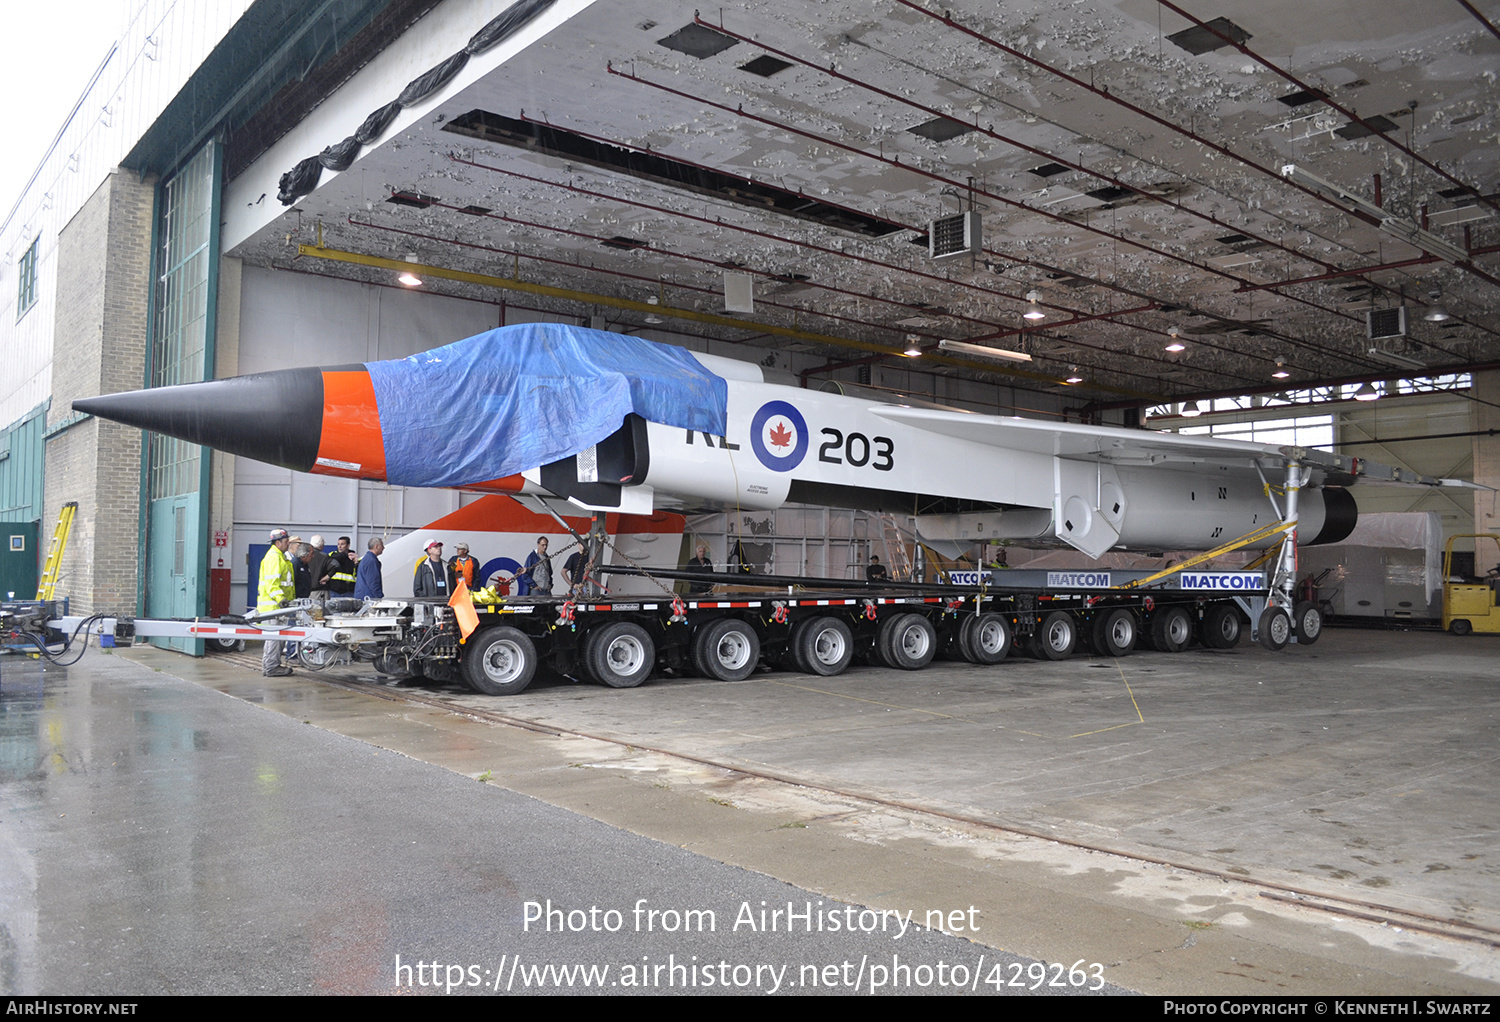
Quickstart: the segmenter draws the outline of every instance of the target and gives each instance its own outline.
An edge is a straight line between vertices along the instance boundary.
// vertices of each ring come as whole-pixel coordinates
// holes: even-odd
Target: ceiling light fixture
[[[653,325],[657,325],[664,322],[663,318],[653,311],[647,313],[644,320],[646,324]],[[657,296],[651,296],[646,299],[648,304],[654,306],[659,305],[659,300]]]
[[[1289,377],[1290,373],[1285,367],[1285,361],[1283,357],[1278,356],[1275,361],[1276,368],[1271,375],[1277,379],[1284,379]]]
[[[409,287],[414,287],[422,285],[422,281],[411,269],[407,269],[398,276],[398,282]],[[406,262],[415,264],[417,260],[417,255],[413,252],[407,252],[405,259]]]
[[[922,350],[919,344],[920,339],[918,335],[912,334],[907,334],[905,340],[904,356],[911,358],[921,357]]]
[[[1028,362],[1032,361],[1032,356],[1027,353],[952,340],[943,339],[937,344],[940,350],[999,360]]]
[[[1180,333],[1178,328],[1174,327],[1169,330],[1169,336],[1170,340],[1164,350],[1175,353],[1185,350],[1185,346],[1179,339]]]
[[[1377,400],[1381,395],[1368,381],[1360,384],[1352,394],[1353,400],[1366,402]]]
[[[1189,418],[1194,418],[1200,416],[1203,412],[1202,401],[1194,401],[1189,404],[1184,402],[1181,412],[1181,416]]]
[[[1281,168],[1282,176],[1327,197],[1351,206],[1359,213],[1373,220],[1381,230],[1450,263],[1466,262],[1471,258],[1467,251],[1420,227],[1412,220],[1391,216],[1387,211],[1346,189],[1325,180],[1296,165],[1288,164]]]
[[[1076,366],[1070,366],[1070,374],[1066,381],[1069,384],[1077,384],[1083,382],[1083,378],[1079,374],[1078,367]]]
[[[1037,322],[1045,318],[1046,314],[1039,304],[1041,296],[1040,291],[1032,290],[1025,296],[1029,304],[1023,314],[1023,318],[1033,322]]]
[[[1430,303],[1423,315],[1423,319],[1428,322],[1440,323],[1452,319],[1451,315],[1441,302],[1442,294],[1440,289],[1435,288],[1429,295]]]

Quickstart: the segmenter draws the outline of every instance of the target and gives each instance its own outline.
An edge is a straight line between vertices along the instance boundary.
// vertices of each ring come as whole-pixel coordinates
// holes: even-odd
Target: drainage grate
[[[687,54],[701,60],[715,55],[736,45],[738,40],[695,23],[689,23],[677,31],[658,41],[659,45]]]
[[[1347,140],[1353,140],[1371,135],[1378,132],[1384,134],[1394,130],[1399,126],[1382,115],[1375,115],[1364,119],[1364,122],[1351,122],[1335,130],[1336,134]]]
[[[770,77],[792,66],[791,63],[769,55],[762,55],[738,67],[743,71],[766,78]]]
[[[428,208],[440,200],[436,197],[417,192],[396,191],[386,201],[391,204],[421,209]]]
[[[911,133],[935,142],[944,142],[975,130],[974,126],[946,117],[939,117],[907,129]]]
[[[1278,102],[1294,108],[1314,102],[1325,100],[1327,94],[1315,89],[1303,89],[1277,98]]]
[[[1221,35],[1237,43],[1243,43],[1252,38],[1251,34],[1224,17],[1218,17],[1201,26],[1196,25],[1190,28],[1167,36],[1167,39],[1191,54],[1198,55],[1216,50],[1228,45]]]

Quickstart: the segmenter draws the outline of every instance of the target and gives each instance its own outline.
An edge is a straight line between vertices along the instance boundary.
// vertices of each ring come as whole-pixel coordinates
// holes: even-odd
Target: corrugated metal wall
[[[0,431],[0,521],[17,522],[41,519],[43,512],[44,433],[46,422],[47,403],[42,403],[20,420]]]

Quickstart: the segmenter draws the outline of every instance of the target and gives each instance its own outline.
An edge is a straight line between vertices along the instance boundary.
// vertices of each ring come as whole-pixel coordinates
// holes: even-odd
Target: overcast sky
[[[0,219],[8,214],[97,67],[126,25],[126,12],[138,4],[139,0],[13,0],[5,4],[5,26],[0,35],[0,75],[4,88],[0,95],[0,134],[5,140],[0,161]]]

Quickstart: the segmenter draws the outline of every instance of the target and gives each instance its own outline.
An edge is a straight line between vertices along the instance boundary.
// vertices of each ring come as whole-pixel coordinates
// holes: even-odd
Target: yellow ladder
[[[53,600],[60,567],[78,505],[77,501],[69,501],[62,506],[39,581],[36,600]]]

